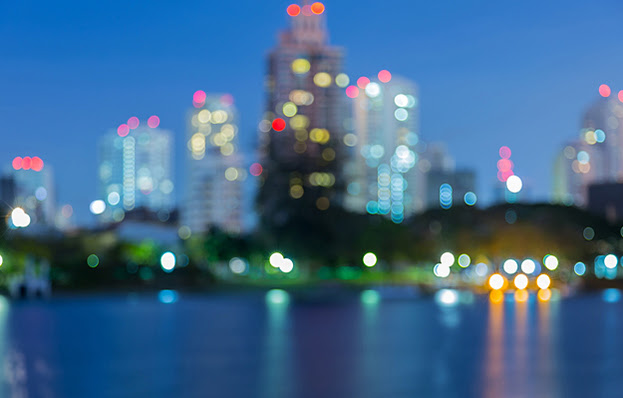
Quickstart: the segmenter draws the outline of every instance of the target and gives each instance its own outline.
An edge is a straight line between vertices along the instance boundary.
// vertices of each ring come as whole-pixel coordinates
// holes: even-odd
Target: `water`
[[[0,299],[0,397],[11,397],[315,397],[616,397],[623,391],[623,302],[606,302],[600,294],[579,296],[558,301],[540,302],[532,297],[527,303],[505,302],[494,305],[485,296],[466,303],[441,305],[431,297],[402,299],[394,297],[378,300],[375,294],[353,295],[334,302],[295,299],[278,293],[267,301],[264,294],[176,295],[158,294],[57,298],[43,302],[10,302]]]

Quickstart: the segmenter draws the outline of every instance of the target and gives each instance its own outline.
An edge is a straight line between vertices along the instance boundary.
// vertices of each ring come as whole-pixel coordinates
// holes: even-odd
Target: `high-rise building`
[[[187,146],[188,150],[187,197],[181,210],[182,224],[190,229],[192,233],[203,233],[213,227],[217,227],[229,233],[240,233],[245,231],[246,224],[244,219],[243,184],[248,174],[243,164],[238,141],[238,113],[233,103],[233,97],[228,94],[207,96],[204,91],[196,91],[193,98],[194,107],[189,115]]]
[[[578,139],[566,145],[556,159],[554,167],[554,183],[553,198],[555,202],[571,205],[585,206],[588,201],[588,186],[592,184],[623,182],[623,96],[620,92],[618,98],[611,94],[610,87],[603,85],[599,89],[601,96],[587,110],[583,117]]]
[[[345,136],[346,145],[353,144],[355,148],[347,173],[349,182],[347,189],[346,207],[353,211],[389,215],[394,222],[401,222],[404,218],[424,209],[425,203],[425,185],[423,173],[417,166],[420,156],[417,151],[419,140],[419,131],[418,96],[415,84],[407,79],[391,75],[389,71],[383,70],[372,81],[364,76],[357,81],[358,87],[353,85],[348,88],[348,96],[353,99],[354,137]]]
[[[54,226],[55,210],[55,188],[52,168],[47,163],[46,165],[40,157],[15,157],[12,162],[12,173],[13,185],[8,181],[3,184],[3,195],[6,188],[7,194],[13,197],[13,202],[9,206],[16,207],[21,207],[31,217],[31,224],[40,224],[50,226]]]
[[[142,125],[137,117],[130,118],[127,124],[120,125],[116,131],[111,130],[99,140],[99,197],[106,202],[106,209],[101,216],[103,221],[122,221],[126,212],[141,208],[160,214],[166,219],[174,204],[173,193],[174,187],[172,175],[173,138],[170,131],[159,128],[160,119],[156,116],[152,116]]]
[[[347,109],[343,86],[340,82],[347,78],[342,72],[343,50],[329,45],[324,6],[320,3],[300,5],[292,4],[287,10],[290,28],[280,34],[278,45],[269,54],[266,84],[267,98],[267,109],[260,126],[261,163],[264,168],[258,200],[258,208],[264,223],[277,226],[283,225],[295,215],[306,217],[327,209],[331,206],[341,206],[343,198],[342,161],[346,147],[343,142]]]

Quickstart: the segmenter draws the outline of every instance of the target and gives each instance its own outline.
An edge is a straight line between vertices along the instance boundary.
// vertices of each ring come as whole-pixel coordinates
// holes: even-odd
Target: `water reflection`
[[[485,374],[483,384],[483,396],[486,398],[494,398],[503,397],[505,389],[504,386],[505,375],[504,356],[504,299],[503,294],[496,290],[491,292],[490,296],[487,329],[487,334],[485,352]]]

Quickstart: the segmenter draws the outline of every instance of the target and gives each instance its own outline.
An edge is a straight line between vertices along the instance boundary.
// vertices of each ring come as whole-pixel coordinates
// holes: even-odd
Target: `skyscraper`
[[[127,124],[121,124],[116,131],[112,130],[100,138],[99,147],[99,197],[106,202],[106,209],[102,216],[103,221],[120,221],[124,218],[125,212],[140,208],[159,213],[166,219],[173,207],[172,154],[173,141],[171,132],[159,128],[160,119],[156,116],[152,116],[142,125],[137,117],[130,118]]]
[[[566,145],[561,153],[557,157],[554,167],[554,179],[555,183],[553,195],[554,202],[583,206],[587,205],[588,185],[596,183],[602,183],[623,182],[623,91],[619,93],[618,97],[611,93],[611,89],[606,85],[602,85],[599,90],[601,97],[591,104],[583,116],[579,133],[578,139]]]
[[[333,206],[342,206],[343,186],[341,159],[346,148],[343,142],[346,107],[344,92],[338,84],[342,70],[343,55],[341,49],[328,44],[324,5],[320,3],[300,5],[292,4],[287,10],[290,28],[280,34],[278,46],[269,53],[266,84],[267,98],[267,109],[260,126],[261,163],[264,168],[258,201],[259,212],[266,225],[282,226],[295,216],[310,217]]]
[[[238,113],[233,103],[233,97],[228,94],[207,96],[204,91],[197,91],[192,99],[194,107],[189,115],[187,147],[188,151],[187,196],[181,209],[182,223],[194,233],[202,233],[214,226],[231,233],[239,233],[244,231],[246,225],[244,221],[243,182],[248,176],[243,164],[238,141]]]
[[[42,224],[50,226],[54,226],[55,210],[55,193],[53,173],[52,168],[40,158],[36,156],[15,157],[12,162],[14,186],[12,195],[14,200],[10,206],[23,208],[27,214],[31,217],[31,224]]]
[[[408,216],[424,209],[425,203],[425,185],[423,173],[417,166],[420,156],[417,151],[419,140],[419,113],[417,89],[414,83],[404,78],[393,76],[389,71],[383,70],[372,81],[365,77],[358,78],[357,85],[346,88],[348,96],[353,99],[354,130],[356,135],[344,137],[346,144],[354,144],[355,148],[348,169],[349,182],[346,204],[350,210],[355,211],[389,215],[393,221],[398,223]]]

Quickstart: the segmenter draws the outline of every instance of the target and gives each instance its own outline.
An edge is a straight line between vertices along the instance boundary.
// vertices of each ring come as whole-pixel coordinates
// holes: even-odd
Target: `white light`
[[[445,278],[449,276],[451,271],[449,266],[445,264],[436,264],[433,270],[433,271],[436,277]]]
[[[112,192],[108,194],[107,199],[109,204],[113,206],[117,205],[120,201],[120,197],[119,193],[115,192]]]
[[[161,267],[165,272],[172,272],[175,267],[176,260],[175,255],[171,252],[165,252],[161,257],[160,259]]]
[[[91,203],[89,207],[89,208],[92,214],[97,215],[102,214],[106,209],[106,205],[104,201],[102,200],[96,200],[92,202]]]
[[[2,266],[3,262],[3,258],[0,254],[0,266]]]
[[[449,289],[440,289],[435,295],[435,301],[439,304],[445,306],[452,306],[458,303],[458,294],[455,290]]]
[[[277,252],[274,252],[269,258],[269,262],[273,267],[278,268],[279,268],[284,259],[284,257],[281,253]]]
[[[515,260],[511,259],[509,259],[504,262],[503,266],[503,270],[508,274],[514,274],[518,269],[518,264]]]
[[[25,213],[25,211],[21,208],[17,207],[12,210],[11,214],[11,218],[12,224],[16,227],[21,228],[19,227],[23,228],[27,227],[30,223],[31,219],[29,215]]]
[[[536,281],[537,285],[540,289],[545,289],[549,288],[550,284],[551,284],[551,280],[548,275],[544,274],[542,274],[538,276]]]
[[[466,254],[461,254],[458,259],[458,265],[464,268],[467,267],[471,264],[471,260],[469,256]]]
[[[406,110],[402,108],[399,108],[395,110],[394,114],[395,118],[399,121],[403,121],[407,120],[409,115],[407,110]]]
[[[604,261],[605,266],[610,269],[614,268],[617,266],[618,260],[616,256],[612,254],[609,254],[605,256]]]
[[[515,287],[521,290],[522,290],[526,288],[528,284],[528,278],[527,276],[523,274],[520,274],[515,277],[514,281]]]
[[[550,270],[554,270],[558,267],[559,263],[558,259],[555,256],[551,255],[546,255],[544,259],[544,266]]]
[[[494,274],[490,277],[489,281],[489,285],[492,289],[497,290],[501,289],[504,285],[505,280],[504,279],[500,274]]]
[[[483,277],[487,275],[488,271],[488,266],[484,263],[478,263],[476,266],[476,271],[475,271],[478,276]]]
[[[229,267],[232,272],[236,274],[241,274],[245,272],[246,270],[246,265],[245,263],[242,259],[235,257],[231,259],[229,263]]]
[[[375,254],[370,252],[367,252],[363,257],[363,262],[365,266],[369,267],[373,267],[377,262],[377,258]]]
[[[409,102],[409,98],[405,95],[403,94],[399,94],[395,96],[394,101],[395,105],[401,107],[405,107],[407,106]]]
[[[530,259],[525,259],[521,264],[521,271],[527,274],[531,274],[535,271],[536,267],[536,265],[534,261]]]
[[[294,266],[293,262],[291,259],[285,258],[281,263],[279,268],[280,268],[281,271],[285,273],[288,273],[292,271]]]
[[[512,175],[507,179],[506,184],[507,189],[512,193],[517,193],[521,191],[523,184],[521,178],[516,175]]]
[[[370,97],[373,98],[377,97],[380,93],[380,88],[379,84],[372,82],[367,85],[365,89],[365,93]]]
[[[447,265],[448,267],[454,264],[455,258],[453,254],[449,252],[445,252],[440,256],[440,260],[442,264]]]

